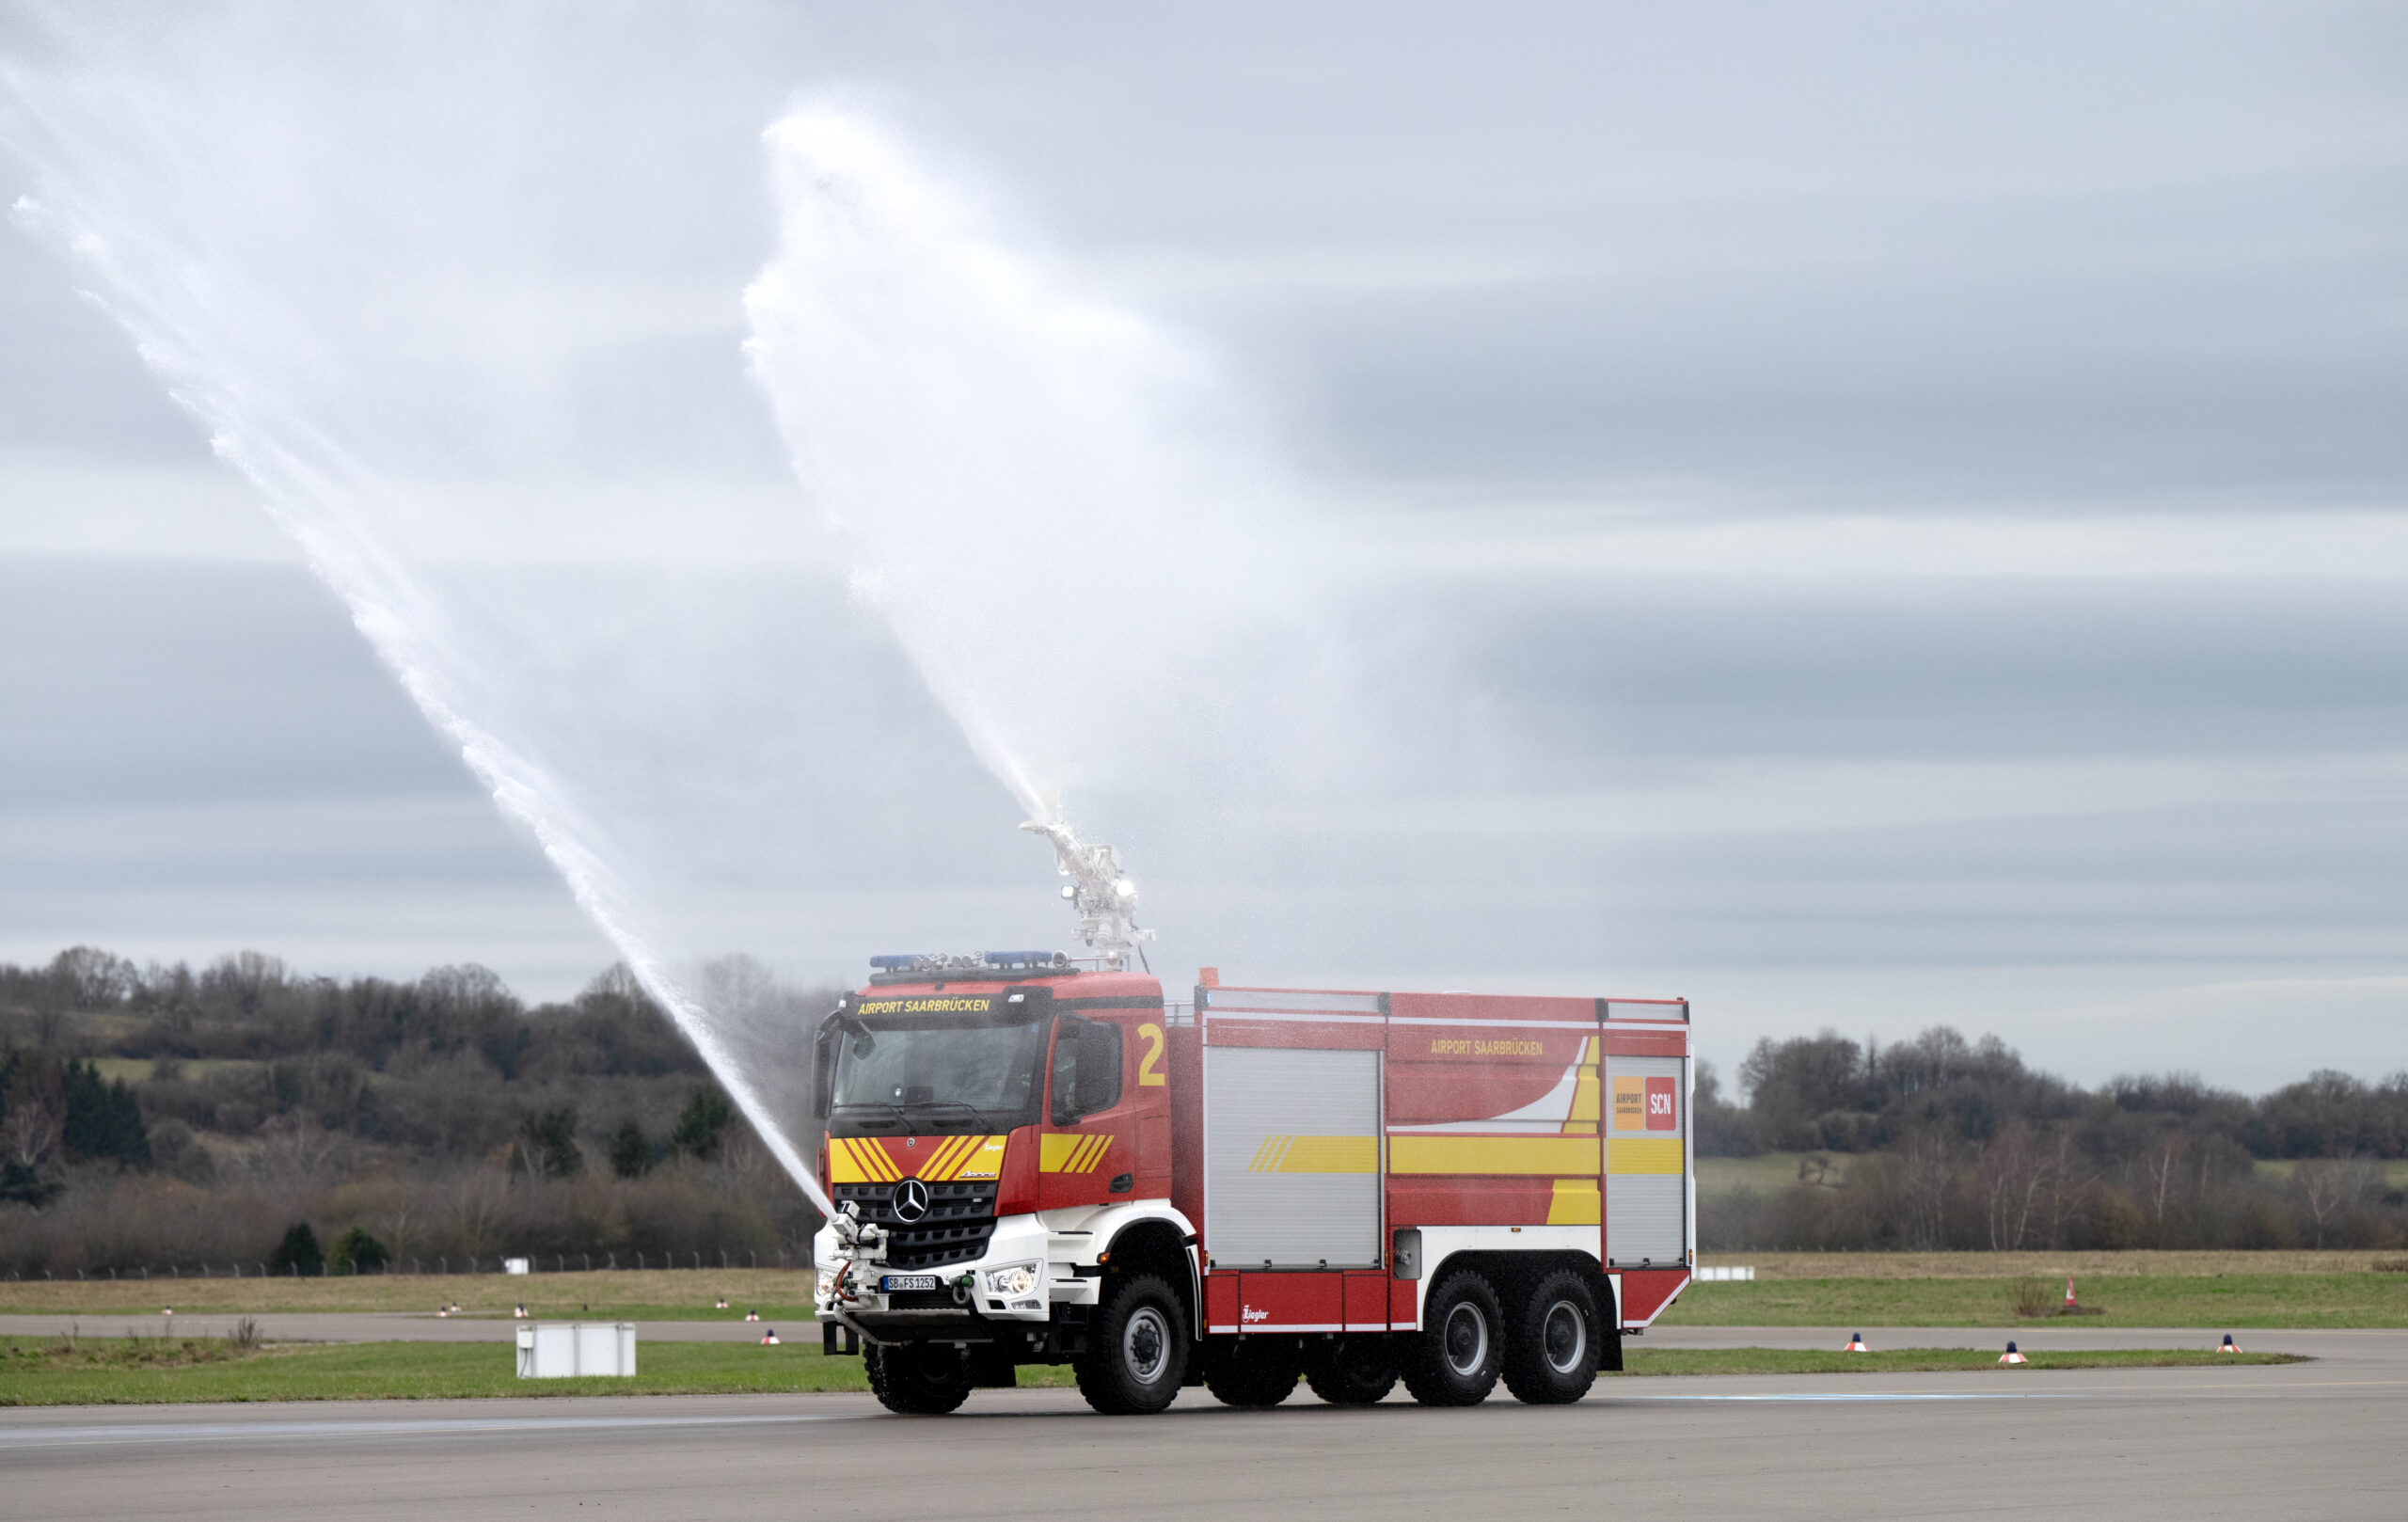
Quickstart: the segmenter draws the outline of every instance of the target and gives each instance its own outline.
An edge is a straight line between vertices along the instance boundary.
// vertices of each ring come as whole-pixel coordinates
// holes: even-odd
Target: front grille
[[[856,1203],[863,1223],[882,1226],[889,1233],[885,1266],[899,1271],[929,1268],[972,1261],[982,1256],[993,1232],[997,1184],[993,1182],[927,1182],[932,1203],[923,1219],[908,1226],[896,1219],[893,1207],[895,1183],[841,1183],[835,1189],[837,1204]]]

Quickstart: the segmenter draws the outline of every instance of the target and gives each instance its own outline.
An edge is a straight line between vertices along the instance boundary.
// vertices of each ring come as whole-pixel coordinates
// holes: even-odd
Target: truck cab
[[[1145,1264],[1173,1289],[1179,1314],[1159,1316],[1164,1340],[1187,1338],[1195,1294],[1192,1226],[1172,1205],[1172,1123],[1162,986],[1143,973],[1082,971],[1055,953],[986,953],[974,958],[890,958],[821,1024],[816,1050],[820,1109],[828,1117],[818,1170],[838,1213],[816,1240],[817,1313],[831,1352],[871,1351],[876,1384],[915,1375],[937,1389],[1011,1384],[1013,1364],[1071,1359],[1084,1351],[1106,1262],[1117,1250],[1122,1270]]]

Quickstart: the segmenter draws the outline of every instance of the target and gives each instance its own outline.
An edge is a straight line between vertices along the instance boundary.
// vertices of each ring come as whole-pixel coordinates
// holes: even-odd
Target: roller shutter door
[[[1380,1261],[1379,1053],[1371,1052],[1208,1046],[1204,1053],[1206,1158],[1205,1245],[1216,1266],[1269,1264],[1276,1267],[1373,1266]]]
[[[1610,1263],[1621,1268],[1677,1264],[1687,1261],[1687,1096],[1684,1058],[1609,1055],[1607,1060],[1608,1173],[1606,1195],[1606,1245]]]

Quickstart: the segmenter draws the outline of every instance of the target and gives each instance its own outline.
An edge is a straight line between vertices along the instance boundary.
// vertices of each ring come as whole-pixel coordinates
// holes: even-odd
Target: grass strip
[[[602,1395],[782,1393],[866,1390],[860,1358],[824,1356],[816,1346],[656,1342],[642,1346],[634,1378],[521,1380],[515,1375],[515,1350],[508,1345],[395,1342],[331,1345],[274,1345],[251,1350],[204,1340],[56,1340],[0,1339],[0,1405],[35,1405]],[[1626,1375],[1902,1373],[1996,1368],[1996,1355],[1978,1350],[1907,1349],[1855,1355],[1812,1349],[1630,1349]],[[2202,1350],[2032,1353],[2030,1368],[2052,1370],[2300,1362],[2286,1355],[2220,1356]],[[1074,1383],[1067,1366],[1027,1366],[1018,1371],[1022,1387],[1060,1387]]]
[[[645,1342],[639,1351],[636,1377],[519,1380],[512,1344],[404,1342],[275,1345],[230,1356],[203,1340],[79,1340],[71,1347],[62,1340],[0,1339],[0,1405],[23,1405],[605,1395],[777,1393],[866,1390],[861,1358],[824,1356],[816,1344]],[[1019,1371],[1022,1387],[1070,1385],[1068,1368],[1035,1366]]]
[[[542,1319],[740,1320],[748,1309],[792,1319],[809,1316],[814,1277],[808,1270],[683,1269],[528,1275],[375,1275],[309,1277],[170,1277],[0,1282],[0,1314],[132,1315],[155,1317],[166,1305],[183,1314],[225,1315],[316,1312],[431,1312],[457,1302],[465,1313],[509,1317],[519,1303]]]

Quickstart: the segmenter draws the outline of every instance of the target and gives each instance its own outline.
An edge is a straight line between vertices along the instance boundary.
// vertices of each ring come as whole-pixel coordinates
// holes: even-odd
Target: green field
[[[1810,1180],[1833,1188],[1844,1183],[1856,1154],[1819,1152],[1769,1152],[1744,1158],[1709,1157],[1698,1159],[1698,1191],[1701,1200],[1709,1200],[1747,1189],[1759,1194],[1772,1193]],[[2257,1160],[2254,1170],[2263,1178],[2289,1181],[2299,1165],[2296,1160]],[[2408,1159],[2397,1159],[2382,1164],[2388,1187],[2408,1186]]]
[[[740,1320],[749,1309],[797,1323],[810,1320],[813,1276],[808,1271],[713,1268],[528,1275],[378,1275],[356,1276],[140,1279],[0,1282],[0,1314],[61,1314],[156,1319],[163,1307],[173,1306],[180,1316],[311,1312],[433,1312],[456,1301],[465,1315],[508,1318],[522,1302],[533,1317],[546,1319]],[[731,1303],[725,1311],[715,1308],[722,1296]]]
[[[2052,1315],[2033,1320],[2017,1316],[2010,1299],[2018,1281],[2011,1277],[1881,1278],[1871,1277],[1784,1278],[1692,1284],[1662,1320],[1666,1325],[1898,1326],[2003,1327],[2057,1324],[2204,1328],[2408,1328],[2408,1274],[2356,1273],[2096,1276],[2077,1281],[2082,1304],[2101,1313],[2061,1323]],[[2052,1283],[2052,1301],[2062,1294],[2060,1278]]]
[[[206,1340],[55,1340],[0,1339],[0,1405],[31,1405],[595,1395],[782,1393],[866,1390],[861,1359],[825,1357],[816,1346],[652,1342],[641,1346],[636,1377],[526,1381],[515,1377],[515,1348],[505,1344],[387,1343],[243,1347]],[[1893,1373],[1996,1368],[1996,1355],[1981,1351],[1901,1349],[1870,1354],[1757,1349],[1684,1350],[1633,1348],[1626,1375]],[[2298,1361],[2282,1356],[2219,1356],[2204,1350],[2034,1354],[2030,1367],[2059,1370]],[[1073,1383],[1066,1366],[1021,1368],[1022,1387],[1065,1387]]]

